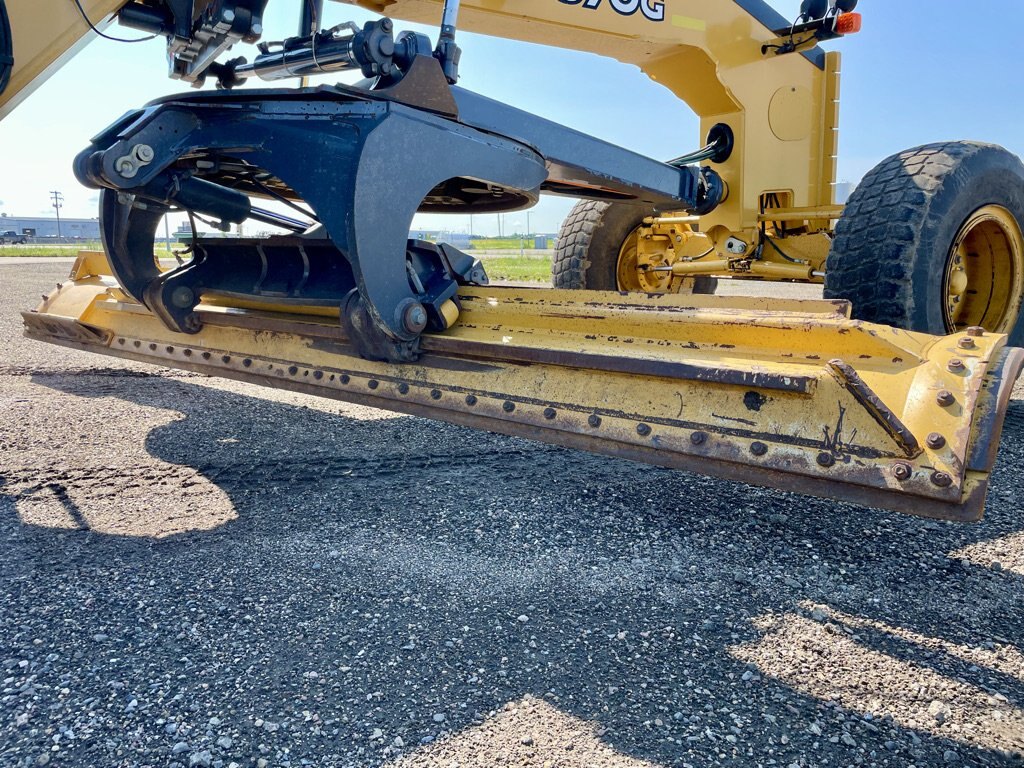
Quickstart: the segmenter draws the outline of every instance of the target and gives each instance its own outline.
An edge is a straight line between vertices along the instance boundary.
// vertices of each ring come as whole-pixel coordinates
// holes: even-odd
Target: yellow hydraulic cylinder
[[[752,261],[749,266],[749,274],[772,279],[795,280],[813,280],[813,266],[804,264],[770,262],[762,261]]]

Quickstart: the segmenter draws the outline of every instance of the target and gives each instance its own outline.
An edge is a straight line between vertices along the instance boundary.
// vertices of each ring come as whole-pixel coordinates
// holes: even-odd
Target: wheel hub
[[[1020,309],[1022,297],[1021,283],[1024,276],[1024,237],[1013,215],[1000,205],[986,205],[971,214],[962,226],[950,250],[945,271],[945,318],[947,330],[953,332],[972,326],[981,326],[993,332],[1007,332],[1013,327]]]

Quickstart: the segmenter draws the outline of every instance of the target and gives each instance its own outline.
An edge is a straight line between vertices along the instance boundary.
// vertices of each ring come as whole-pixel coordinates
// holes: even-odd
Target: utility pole
[[[50,192],[52,203],[56,213],[57,231],[58,242],[62,242],[62,237],[59,211],[62,206],[63,200],[63,196],[61,192],[56,190]]]

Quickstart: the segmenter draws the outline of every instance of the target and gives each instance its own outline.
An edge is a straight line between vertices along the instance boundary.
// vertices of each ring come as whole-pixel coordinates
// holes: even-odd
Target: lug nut
[[[968,337],[965,337],[958,340],[958,347],[962,349],[968,350],[976,348],[976,345],[973,339]]]
[[[967,335],[971,337],[984,337],[984,328],[979,326],[972,326],[966,329]]]
[[[706,432],[698,431],[691,434],[690,439],[691,443],[696,446],[703,445],[706,441],[708,436]]]
[[[952,483],[952,479],[950,475],[944,472],[936,471],[931,475],[931,481],[937,486],[941,488],[949,487]]]
[[[939,405],[943,407],[947,407],[953,405],[955,401],[955,398],[953,394],[947,390],[942,390],[936,395],[936,400]]]
[[[905,481],[910,479],[912,475],[912,470],[911,466],[905,463],[896,463],[892,468],[893,477],[900,481]]]
[[[928,447],[934,450],[940,449],[944,447],[946,443],[946,439],[941,434],[933,432],[928,435],[926,439],[926,443]]]
[[[965,367],[963,362],[960,358],[955,358],[950,360],[947,367],[949,371],[954,373],[963,371]]]
[[[750,449],[752,454],[759,457],[765,455],[768,451],[768,446],[762,442],[755,442],[751,444]]]

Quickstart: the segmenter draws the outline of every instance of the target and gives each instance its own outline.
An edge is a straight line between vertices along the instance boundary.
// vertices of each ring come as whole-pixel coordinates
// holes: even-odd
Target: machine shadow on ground
[[[477,725],[483,715],[530,694],[573,716],[597,723],[601,741],[624,755],[665,765],[789,763],[840,764],[887,759],[891,765],[1020,765],[1010,754],[1024,748],[1024,681],[1009,663],[1024,652],[1024,572],[973,561],[964,552],[991,539],[1020,536],[1024,523],[1015,495],[1024,441],[1024,401],[1012,403],[986,523],[975,525],[940,524],[834,502],[757,489],[408,418],[361,420],[163,377],[134,376],[110,383],[86,374],[34,376],[57,397],[111,397],[183,414],[145,436],[145,448],[157,462],[192,469],[229,500],[235,513],[221,525],[157,539],[99,534],[89,527],[91,497],[66,483],[61,490],[77,530],[56,531],[20,523],[11,478],[0,477],[0,524],[14,601],[40,600],[30,583],[39,571],[57,572],[63,585],[17,634],[44,638],[48,627],[64,627],[50,642],[68,665],[80,647],[105,665],[104,679],[125,681],[124,691],[77,689],[70,695],[120,709],[129,690],[142,710],[188,720],[214,713],[240,730],[235,753],[256,755],[259,743],[314,760],[364,744],[366,765],[395,760],[384,748],[400,733],[406,748]],[[271,734],[252,726],[255,717],[294,725]],[[936,699],[949,705],[945,723],[926,712]],[[101,502],[121,516],[134,514],[108,495]],[[323,733],[313,734],[303,712],[314,712]],[[367,740],[376,727],[385,740]]]

